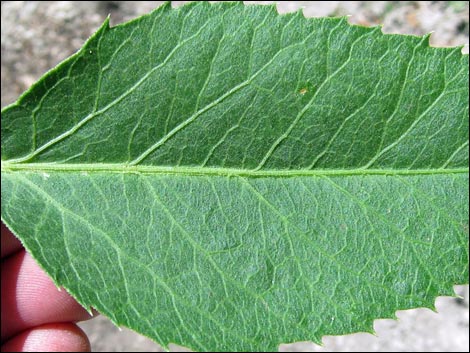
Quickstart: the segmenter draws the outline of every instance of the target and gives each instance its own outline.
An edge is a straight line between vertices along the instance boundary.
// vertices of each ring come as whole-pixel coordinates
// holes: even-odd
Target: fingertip
[[[20,252],[3,261],[2,268],[2,288],[1,315],[2,319],[1,334],[2,339],[6,339],[28,328],[48,323],[63,322],[72,322],[86,320],[92,318],[83,307],[79,304],[64,290],[59,290],[43,270],[39,268],[30,255],[24,252]]]
[[[1,258],[3,258],[12,254],[16,252],[22,248],[22,246],[20,242],[5,225],[4,223],[1,223]]]
[[[1,348],[2,352],[87,352],[91,351],[90,343],[85,333],[76,325],[72,323],[55,323],[53,324],[47,324],[26,330],[13,337],[3,344]]]

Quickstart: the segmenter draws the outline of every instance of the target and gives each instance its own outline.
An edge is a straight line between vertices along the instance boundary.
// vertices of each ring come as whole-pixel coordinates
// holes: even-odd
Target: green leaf
[[[199,3],[173,9],[167,4],[129,23],[110,28],[107,20],[77,53],[46,74],[13,104],[2,111],[2,219],[56,282],[68,290],[84,307],[94,307],[120,325],[128,326],[166,346],[171,342],[199,350],[275,350],[280,343],[304,340],[320,341],[322,336],[372,330],[373,319],[393,317],[397,309],[432,306],[437,295],[453,295],[452,284],[468,283],[468,57],[458,48],[430,48],[427,37],[384,35],[380,29],[348,25],[346,18],[304,18],[300,12],[279,16],[273,6],[245,6],[241,3]]]

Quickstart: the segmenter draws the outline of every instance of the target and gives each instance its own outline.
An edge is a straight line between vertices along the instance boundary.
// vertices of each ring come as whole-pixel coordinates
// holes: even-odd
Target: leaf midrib
[[[364,168],[346,169],[318,169],[312,170],[304,169],[286,170],[288,169],[270,170],[242,169],[236,168],[212,167],[180,166],[158,166],[100,163],[65,164],[51,163],[10,163],[7,161],[2,161],[1,166],[1,172],[78,172],[89,173],[98,172],[121,173],[130,173],[164,175],[171,174],[193,176],[219,176],[268,177],[324,176],[349,176],[386,175],[390,176],[401,175],[427,175],[456,174],[469,173],[469,167],[455,168],[417,169],[368,169]]]

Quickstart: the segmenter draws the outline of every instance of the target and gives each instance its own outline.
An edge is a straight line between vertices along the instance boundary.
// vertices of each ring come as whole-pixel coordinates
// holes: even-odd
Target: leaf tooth
[[[270,4],[264,5],[272,15],[273,13],[277,16],[281,15],[280,14],[277,7],[276,3],[272,3],[274,4]]]
[[[110,314],[111,313],[106,313],[105,316],[111,321],[113,325],[119,329],[119,331],[123,331],[122,330],[123,323],[120,323],[118,319]]]
[[[58,286],[54,279],[54,283],[59,291],[63,291],[62,290],[63,287],[67,292],[70,295],[83,307],[90,316],[94,317],[96,315],[93,313],[93,309],[90,303],[88,303],[82,300],[75,295],[74,291],[72,291],[63,286]]]
[[[168,8],[163,9],[166,11],[168,10],[179,11],[179,10],[184,8],[184,10],[188,11],[193,8],[202,7],[206,7],[206,8],[211,6],[212,5],[207,2],[201,1],[195,1],[189,2],[180,6],[173,8],[171,5],[171,1],[168,1]]]
[[[89,305],[82,305],[81,303],[82,306],[87,312],[90,316],[94,317],[96,315],[94,315],[92,307]]]
[[[384,34],[383,29],[384,25],[381,23],[378,24],[374,26],[370,26],[375,30],[379,30],[377,31],[379,35],[383,36]]]
[[[235,6],[243,7],[245,6],[243,2],[244,1],[234,1],[233,4]],[[213,5],[214,4],[216,3],[209,3]]]
[[[432,31],[424,35],[423,36],[423,40],[422,45],[425,47],[430,47],[430,39],[431,35],[435,32],[433,31]]]
[[[166,1],[164,2],[153,11],[159,10],[157,11],[168,11],[172,10],[171,1]]]

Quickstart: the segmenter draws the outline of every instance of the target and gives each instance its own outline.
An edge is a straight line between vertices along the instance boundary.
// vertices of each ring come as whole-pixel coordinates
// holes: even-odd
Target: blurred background
[[[87,38],[98,28],[107,16],[111,15],[112,26],[153,10],[163,2],[157,1],[1,1],[1,107],[14,102],[18,96],[47,71],[79,49]],[[308,342],[280,345],[280,351],[325,351],[429,351],[469,352],[469,286],[456,286],[456,291],[462,298],[438,298],[436,302],[437,313],[427,309],[419,309],[397,312],[398,320],[375,320],[376,335],[361,333],[336,337],[323,337],[323,347]],[[277,8],[280,13],[292,12],[302,7],[305,17],[334,16],[350,15],[349,22],[368,26],[383,24],[383,32],[421,35],[433,32],[430,42],[432,46],[463,46],[463,53],[469,53],[469,1],[463,1],[296,1],[277,2]],[[117,328],[102,315],[80,325],[89,336],[94,351],[162,351],[157,344],[124,328]],[[246,1],[245,3],[271,4],[276,2],[261,1]],[[182,6],[186,1],[172,1],[172,7]],[[183,351],[182,347],[172,346],[173,351]]]

